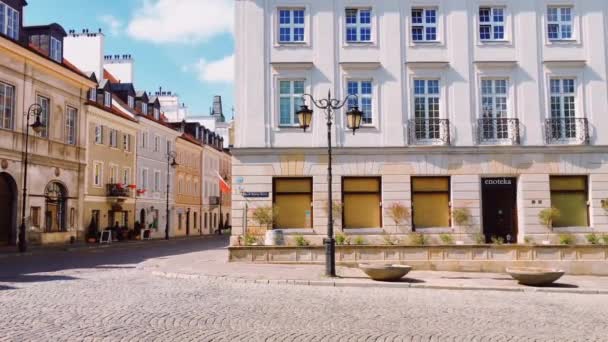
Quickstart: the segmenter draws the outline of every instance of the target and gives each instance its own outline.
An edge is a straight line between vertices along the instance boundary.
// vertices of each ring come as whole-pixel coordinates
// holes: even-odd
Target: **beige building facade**
[[[178,164],[175,170],[175,182],[174,197],[175,201],[173,213],[173,223],[170,228],[170,236],[183,236],[202,235],[201,222],[201,195],[200,191],[201,173],[201,165],[202,145],[193,137],[185,133],[176,140],[175,147],[177,156],[176,161]]]

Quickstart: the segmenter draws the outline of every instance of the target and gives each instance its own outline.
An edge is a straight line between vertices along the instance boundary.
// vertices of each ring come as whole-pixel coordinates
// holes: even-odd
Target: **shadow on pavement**
[[[215,249],[223,249],[229,245],[229,236],[215,236],[211,237],[163,241],[151,241],[149,245],[140,245],[130,249],[128,245],[116,245],[109,248],[89,249],[66,251],[51,251],[21,256],[0,258],[0,281],[9,282],[31,282],[59,280],[70,280],[79,279],[67,276],[35,275],[39,273],[46,273],[80,269],[110,269],[133,268],[138,264],[150,259],[173,256]]]

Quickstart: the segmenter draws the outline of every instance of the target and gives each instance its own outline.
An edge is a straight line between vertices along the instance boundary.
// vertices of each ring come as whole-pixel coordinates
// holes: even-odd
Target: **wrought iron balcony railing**
[[[130,197],[131,195],[131,191],[127,186],[120,184],[107,184],[107,196],[110,197]]]
[[[516,145],[520,143],[520,131],[519,120],[515,118],[483,118],[478,120],[477,135],[478,133],[478,141],[480,144],[501,145]]]
[[[431,119],[415,119],[409,120],[409,144],[416,145],[450,145],[450,124],[448,119],[429,118]]]
[[[552,118],[546,119],[545,126],[545,133],[547,144],[581,144],[579,145],[589,144],[590,139],[589,132],[588,121],[586,118],[564,117]]]

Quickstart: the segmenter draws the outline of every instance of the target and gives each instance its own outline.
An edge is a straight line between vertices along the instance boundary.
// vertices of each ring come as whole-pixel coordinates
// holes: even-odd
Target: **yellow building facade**
[[[197,140],[187,134],[184,134],[177,139],[175,144],[177,157],[176,158],[177,165],[175,175],[174,189],[175,207],[172,227],[170,229],[170,235],[175,236],[183,236],[202,235],[201,224],[201,157],[203,148]]]

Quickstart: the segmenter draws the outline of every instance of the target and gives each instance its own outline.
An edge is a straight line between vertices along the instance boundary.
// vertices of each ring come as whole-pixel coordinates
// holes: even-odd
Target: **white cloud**
[[[127,27],[128,34],[135,39],[157,43],[187,43],[204,42],[221,33],[231,33],[233,28],[233,12],[234,0],[144,0],[140,8],[136,10]]]
[[[123,26],[123,23],[118,19],[112,15],[103,15],[99,17],[99,20],[103,23],[109,28],[110,32],[112,35],[116,35],[120,34],[120,32]]]
[[[188,70],[193,69],[198,75],[199,80],[203,82],[218,82],[229,83],[234,81],[234,55],[230,55],[218,60],[208,62],[204,59],[200,59],[192,68],[183,68],[183,70]]]

